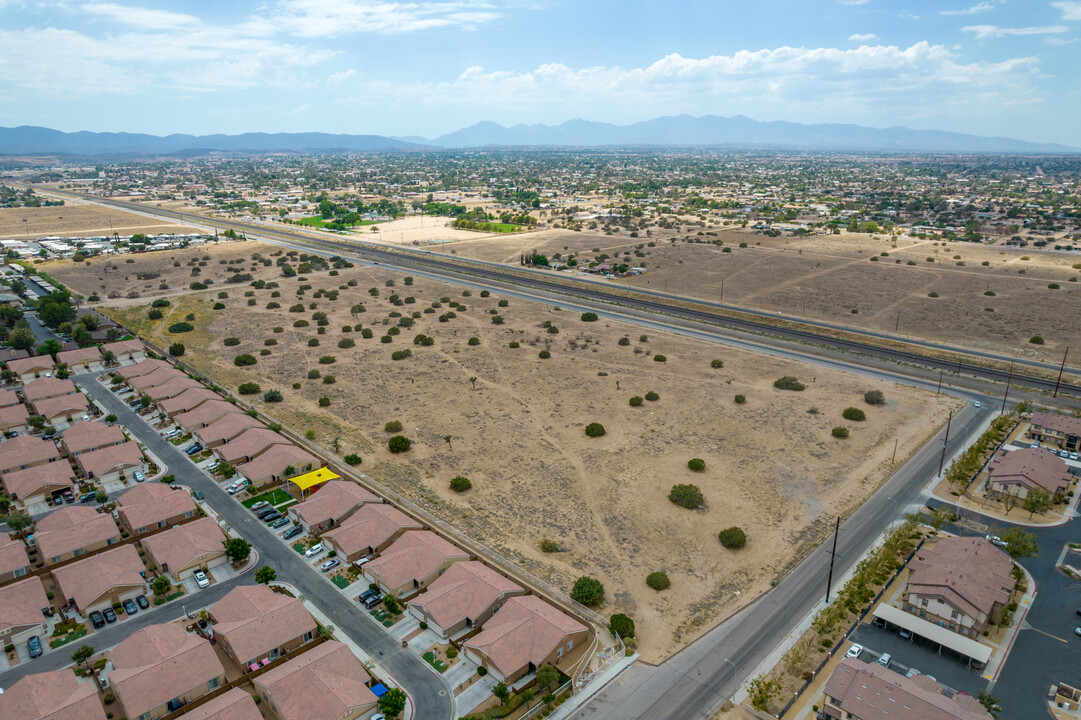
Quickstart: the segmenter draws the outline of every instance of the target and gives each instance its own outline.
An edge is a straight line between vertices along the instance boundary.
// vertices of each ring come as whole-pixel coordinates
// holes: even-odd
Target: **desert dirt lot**
[[[631,265],[644,264],[645,274],[607,282],[703,299],[889,333],[974,348],[1058,363],[1067,346],[1077,348],[1081,342],[1081,314],[1072,311],[1081,301],[1081,256],[956,242],[945,246],[915,239],[857,234],[769,238],[755,232],[715,230],[730,252],[710,243],[670,243],[671,231],[654,231],[653,238],[630,238],[626,232],[612,234],[547,230],[511,238],[481,238],[443,248],[471,258],[516,264],[521,253],[534,249],[549,256],[577,252],[580,258],[597,257],[594,248]],[[1028,342],[1033,335],[1044,337],[1044,346]],[[645,258],[633,255],[639,244]]]
[[[115,232],[121,235],[140,233],[152,234],[197,232],[196,229],[106,207],[67,201],[65,206],[33,208],[10,208],[0,209],[0,238],[35,240],[49,236],[72,237],[107,236]]]
[[[628,612],[636,619],[645,659],[660,660],[754,598],[827,533],[835,515],[853,510],[888,474],[896,437],[900,464],[944,419],[952,403],[943,397],[653,331],[642,341],[640,328],[611,321],[585,322],[575,313],[511,298],[500,308],[498,295],[464,297],[462,288],[423,279],[408,287],[402,274],[356,267],[331,278],[326,271],[278,281],[282,287],[255,291],[256,306],[246,305],[246,286],[230,286],[225,309],[214,311],[215,291],[177,297],[161,322],[146,321],[146,305],[108,311],[158,343],[185,342],[185,359],[234,391],[242,381],[282,391],[285,401],[264,407],[281,421],[331,449],[337,437],[341,454],[361,453],[365,471],[552,583],[567,589],[583,573],[602,579],[608,592],[600,613]],[[707,507],[688,511],[666,500],[674,483],[694,483],[702,487]],[[400,420],[413,448],[400,456],[388,453],[384,424]],[[742,551],[725,550],[716,539],[719,529],[740,524],[750,539]],[[389,312],[422,315],[387,344],[379,340],[397,320]],[[808,385],[804,392],[776,391],[771,383],[783,375],[796,375]],[[647,573],[666,570],[673,586],[659,594],[645,585]],[[195,331],[171,336],[165,328],[193,313]],[[867,389],[884,390],[887,406],[872,408],[861,399]],[[867,411],[866,422],[842,421],[841,411],[851,404]],[[448,489],[450,478],[469,476],[474,488],[460,495]],[[591,440],[583,432],[589,422],[602,422],[608,434]],[[561,542],[564,551],[547,554],[538,549],[543,537]],[[232,362],[242,352],[258,356],[258,364],[243,369]],[[307,285],[304,312],[289,312],[301,285]],[[437,319],[452,309],[442,296],[468,306],[446,322]],[[628,399],[652,391],[660,398],[632,408]],[[314,299],[315,290],[340,288],[338,300]],[[830,429],[840,424],[852,428],[848,440],[833,439]],[[319,336],[313,312],[328,312],[326,333]],[[342,327],[358,323],[374,331],[371,339]],[[706,460],[705,472],[689,471],[687,461],[696,457]],[[431,347],[413,344],[418,332],[436,339]],[[391,351],[407,349],[413,356],[394,362]],[[349,308],[360,302],[366,309],[352,318]],[[404,300],[397,308],[387,301],[394,292]],[[559,329],[551,334],[541,325],[548,320]],[[228,337],[241,338],[240,345],[225,347]],[[746,394],[744,405],[734,403],[735,394]],[[492,324],[493,309],[505,323]],[[550,360],[537,356],[548,346]]]

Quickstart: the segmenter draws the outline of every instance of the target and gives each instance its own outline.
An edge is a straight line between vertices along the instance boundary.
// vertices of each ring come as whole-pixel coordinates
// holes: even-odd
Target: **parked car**
[[[845,657],[848,658],[859,658],[863,651],[863,646],[854,643],[847,651]]]
[[[979,401],[974,401],[974,407],[977,408],[981,408],[981,402]]]
[[[188,456],[192,456],[199,452],[203,450],[203,445],[196,443],[187,449],[185,452]]]
[[[1075,634],[1079,636],[1081,636],[1081,627],[1075,627]]]
[[[272,514],[276,513],[280,516],[281,514],[276,508],[272,507],[268,507],[263,509],[256,513],[257,517],[261,519],[266,520]]]
[[[282,537],[287,540],[292,538],[300,534],[304,529],[298,525],[293,527],[284,533]]]
[[[43,648],[39,636],[34,635],[28,639],[27,646],[30,658],[37,658],[43,654]]]
[[[381,603],[383,598],[382,593],[375,591],[375,593],[362,602],[365,608],[370,610],[376,606]]]
[[[150,604],[146,596],[145,595],[141,595],[136,598],[136,602],[139,608],[144,610],[149,608]]]
[[[81,421],[85,422],[90,420],[90,416],[85,414],[80,417]]]
[[[887,668],[891,667],[892,659],[892,655],[888,653],[884,653],[879,656],[876,662],[881,665]]]
[[[89,619],[95,629],[103,627],[106,623],[104,618],[101,612],[95,611],[89,614]]]
[[[102,613],[107,623],[111,624],[117,621],[117,617],[115,613],[112,608],[107,608],[102,611]]]
[[[199,588],[205,588],[209,586],[209,581],[205,573],[201,570],[196,570],[193,574],[193,578],[194,578]]]
[[[276,510],[274,510],[260,518],[265,522],[269,522],[278,520],[284,518],[282,514]]]
[[[140,483],[145,481],[145,476],[143,472],[139,471],[134,471],[133,476],[136,482]]]
[[[910,679],[918,675],[923,674],[918,669],[914,668],[910,668],[906,673],[906,677]]]
[[[137,614],[138,609],[135,603],[130,599],[123,601],[123,607],[126,614],[131,615]]]
[[[73,492],[70,490],[66,490],[63,494],[64,501],[67,503],[74,503],[75,499]]]
[[[80,496],[80,502],[83,503],[92,502],[96,500],[96,491],[90,491]]]
[[[321,543],[316,544],[311,546],[305,553],[305,557],[311,558],[321,553],[324,549]]]
[[[204,499],[204,494],[200,491],[195,491],[194,494],[195,499],[200,500]]]
[[[995,545],[1001,547],[1007,547],[1007,543],[998,536],[985,536],[985,539],[991,542]]]
[[[248,485],[247,480],[242,479],[232,483],[228,486],[227,491],[229,494],[233,495],[239,492],[244,489]]]
[[[1069,455],[1069,459],[1071,460],[1078,461],[1081,456],[1078,452],[1071,452]]]
[[[904,628],[901,628],[898,633],[899,637],[907,640],[912,638],[912,632]]]
[[[282,517],[277,519],[270,523],[270,527],[273,529],[277,529],[289,524],[290,520],[286,517]]]
[[[253,504],[250,508],[250,510],[257,513],[265,508],[271,507],[269,501],[260,501]]]
[[[339,558],[333,558],[323,563],[320,567],[321,572],[327,572],[341,564]]]

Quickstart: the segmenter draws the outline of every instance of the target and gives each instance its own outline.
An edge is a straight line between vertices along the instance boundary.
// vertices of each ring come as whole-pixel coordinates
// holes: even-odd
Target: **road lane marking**
[[[1030,630],[1031,629],[1050,638],[1054,639],[1060,642],[1068,644],[1068,640],[1062,638],[1051,634],[1034,627],[1030,626]]]

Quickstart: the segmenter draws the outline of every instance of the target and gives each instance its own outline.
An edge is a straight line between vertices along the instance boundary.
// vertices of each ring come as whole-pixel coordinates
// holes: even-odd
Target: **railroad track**
[[[964,352],[952,348],[935,354],[920,351],[902,339],[890,338],[882,344],[829,334],[862,334],[857,331],[810,324],[782,317],[766,322],[767,313],[661,296],[654,293],[623,288],[613,291],[591,282],[569,278],[552,279],[540,271],[519,270],[494,263],[447,257],[441,254],[379,246],[362,242],[348,242],[310,232],[242,221],[226,221],[157,207],[145,208],[125,202],[50,189],[46,192],[196,226],[216,226],[295,245],[302,244],[315,250],[405,269],[422,270],[445,276],[454,276],[522,286],[543,292],[559,294],[604,305],[617,306],[689,321],[811,344],[892,361],[969,375],[987,380],[1012,383],[1033,389],[1081,397],[1081,385],[1057,380],[1059,368],[1035,361],[987,355],[980,356],[984,363],[967,361]],[[993,365],[1006,363],[1031,369],[1014,371]],[[1045,375],[1033,374],[1032,370],[1043,370]]]

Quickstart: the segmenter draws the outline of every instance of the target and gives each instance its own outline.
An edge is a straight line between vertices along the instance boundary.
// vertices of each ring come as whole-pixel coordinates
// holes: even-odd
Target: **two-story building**
[[[8,440],[0,445],[0,474],[7,473],[52,462],[59,459],[60,455],[54,442],[31,436],[20,436]]]
[[[1074,452],[1081,452],[1081,418],[1048,412],[1035,412],[1031,417],[1025,435],[1032,441]]]
[[[1063,459],[1053,453],[1040,448],[1022,448],[1016,450],[1000,453],[989,463],[986,490],[988,497],[998,499],[1009,494],[1023,500],[1031,490],[1038,488],[1042,489],[1053,495],[1064,498],[1074,479]]]

